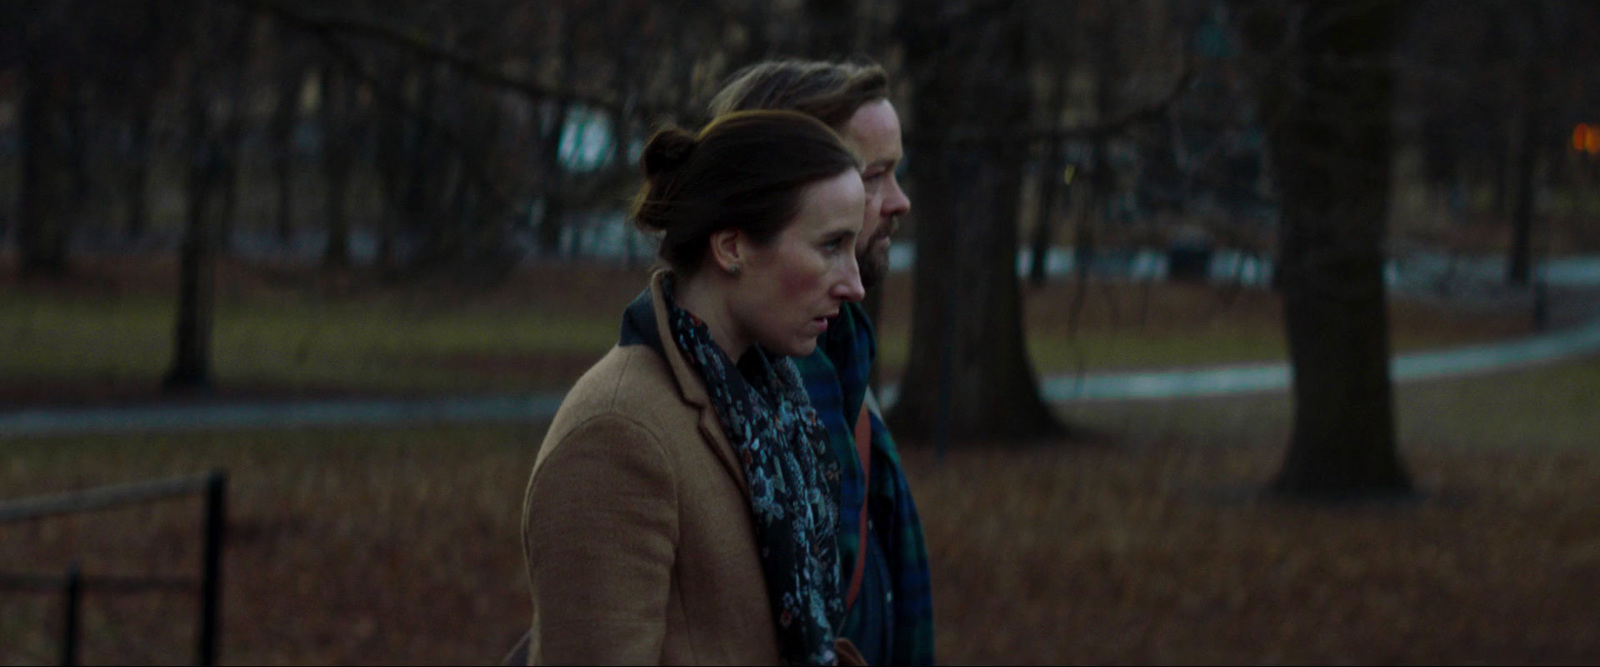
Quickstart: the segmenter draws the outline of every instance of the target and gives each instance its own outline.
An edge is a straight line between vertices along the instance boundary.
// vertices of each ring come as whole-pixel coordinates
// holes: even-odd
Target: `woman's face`
[[[846,301],[860,301],[864,296],[855,251],[856,240],[862,229],[865,194],[860,173],[849,169],[832,178],[812,184],[802,192],[799,214],[767,245],[761,246],[744,242],[742,270],[728,301],[736,336],[779,355],[806,356],[814,350],[817,340]]]

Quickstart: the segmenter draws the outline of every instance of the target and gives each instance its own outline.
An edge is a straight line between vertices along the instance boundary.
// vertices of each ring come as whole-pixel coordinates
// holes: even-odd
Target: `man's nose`
[[[886,218],[891,217],[903,216],[909,213],[911,203],[899,185],[896,179],[891,179],[888,184],[888,191],[885,196],[881,215]]]

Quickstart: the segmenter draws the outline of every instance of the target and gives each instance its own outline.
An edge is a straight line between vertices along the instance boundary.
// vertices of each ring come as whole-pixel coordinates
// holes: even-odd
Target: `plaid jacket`
[[[828,433],[830,446],[841,465],[839,541],[839,561],[843,583],[848,581],[860,552],[860,518],[863,499],[862,470],[854,440],[854,426],[869,387],[870,369],[877,353],[874,332],[864,310],[858,304],[846,303],[812,355],[796,361],[807,392]],[[888,664],[931,665],[935,656],[929,564],[921,525],[895,445],[879,414],[871,414],[872,449],[870,521],[888,563],[892,593],[893,633]],[[863,623],[882,628],[882,620],[856,618],[866,605],[852,607],[846,627],[859,627]]]

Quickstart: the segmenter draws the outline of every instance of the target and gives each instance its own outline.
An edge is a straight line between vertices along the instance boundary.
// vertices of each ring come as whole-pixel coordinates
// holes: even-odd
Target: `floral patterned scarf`
[[[668,289],[669,327],[676,344],[704,381],[727,436],[742,459],[750,491],[750,501],[763,571],[777,625],[780,655],[785,664],[836,664],[835,633],[845,615],[838,568],[836,495],[841,468],[828,451],[826,432],[810,404],[792,360],[771,355],[754,345],[737,366],[712,339],[708,328],[698,318],[673,304]]]

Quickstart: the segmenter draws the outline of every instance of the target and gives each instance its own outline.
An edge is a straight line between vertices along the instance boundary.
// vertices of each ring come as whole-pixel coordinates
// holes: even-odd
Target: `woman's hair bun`
[[[641,166],[646,178],[654,180],[661,174],[675,170],[683,165],[690,159],[697,142],[695,137],[683,129],[671,127],[656,132],[645,147],[641,157]]]

